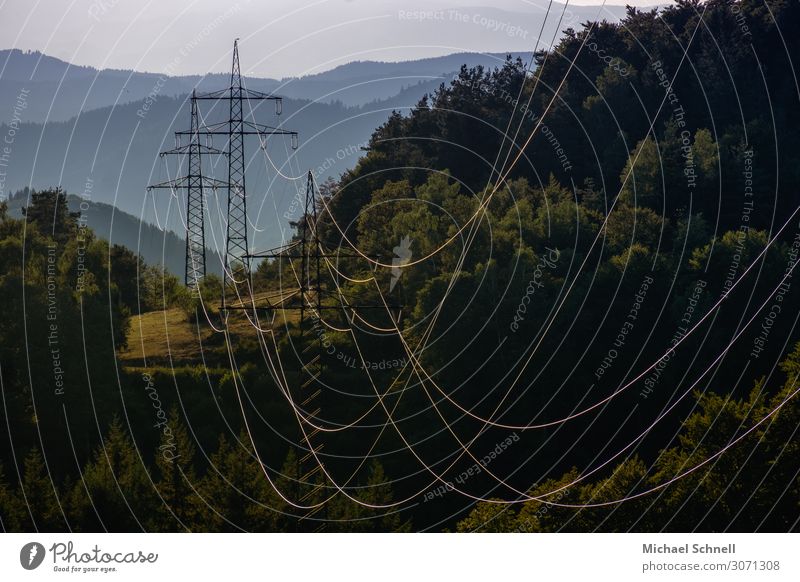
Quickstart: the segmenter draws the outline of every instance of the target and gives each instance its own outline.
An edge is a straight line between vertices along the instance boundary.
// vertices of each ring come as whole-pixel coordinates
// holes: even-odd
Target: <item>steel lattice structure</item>
[[[245,180],[246,163],[245,148],[245,136],[257,135],[263,146],[263,140],[272,135],[287,135],[291,136],[293,150],[297,148],[298,132],[256,123],[245,118],[243,102],[271,100],[275,102],[277,116],[282,112],[282,97],[248,89],[243,84],[241,73],[238,46],[238,38],[234,42],[230,83],[229,87],[216,91],[196,95],[196,100],[229,101],[229,120],[218,123],[200,126],[197,131],[198,135],[223,136],[227,141],[228,173],[227,190],[228,194],[226,244],[223,268],[222,308],[224,313],[227,304],[226,293],[229,282],[233,284],[248,283],[248,293],[250,269],[248,235],[247,196]],[[243,279],[237,281],[233,276],[236,271],[243,272]],[[188,132],[176,132],[177,137]]]
[[[291,135],[293,150],[297,147],[297,132],[259,124],[245,117],[243,101],[273,100],[276,105],[276,115],[282,112],[281,98],[246,88],[242,82],[237,39],[234,43],[230,87],[212,92],[191,94],[191,125],[189,131],[175,131],[177,147],[160,155],[179,154],[188,156],[188,172],[186,176],[149,187],[187,190],[186,284],[196,291],[205,272],[204,190],[225,188],[227,192],[227,224],[221,312],[225,321],[229,311],[298,311],[300,315],[298,344],[299,364],[297,388],[292,397],[308,417],[320,421],[323,382],[322,341],[317,331],[323,312],[387,308],[384,304],[350,301],[327,289],[322,280],[322,261],[329,258],[358,259],[361,255],[341,252],[327,253],[320,238],[317,193],[312,172],[308,171],[303,216],[297,224],[297,241],[263,252],[251,253],[249,247],[246,184],[245,176],[246,164],[245,136],[257,135],[263,148],[265,138],[274,135]],[[291,290],[287,297],[260,305],[254,303],[250,266],[253,259],[299,260],[298,289]],[[313,429],[300,439],[297,461],[297,497],[302,502],[312,500],[324,492],[325,480],[319,464],[313,462],[312,456],[324,448],[319,429]],[[228,160],[228,181],[222,181],[204,177],[202,170],[203,154],[224,155]],[[228,120],[210,124],[202,123],[198,101],[229,101]],[[224,152],[201,142],[201,135],[208,140],[217,134],[227,140]],[[302,515],[301,521],[320,522],[317,513],[324,508],[320,506]],[[179,145],[184,135],[189,137],[188,146]],[[325,304],[325,297],[338,299],[335,304]],[[232,290],[236,298],[230,302],[225,295]]]
[[[180,146],[180,138],[176,136],[177,148],[159,153],[162,157],[168,155],[180,155],[188,158],[188,173],[182,177],[148,186],[148,190],[159,189],[179,190],[183,189],[187,191],[186,214],[186,234],[185,283],[194,293],[198,293],[200,282],[206,275],[205,217],[205,189],[215,190],[226,187],[228,183],[203,176],[202,169],[202,155],[225,155],[222,151],[201,143],[199,129],[200,125],[196,94],[194,90],[191,99],[191,117],[190,130],[186,132],[189,136],[189,144]]]
[[[242,102],[271,100],[275,102],[278,116],[282,111],[282,98],[246,88],[242,81],[237,38],[234,42],[230,87],[213,92],[203,93],[193,92],[191,99],[191,125],[189,130],[175,132],[177,147],[159,155],[176,154],[188,156],[188,175],[149,186],[148,190],[156,188],[187,189],[186,226],[186,251],[185,284],[195,291],[206,272],[204,188],[227,189],[226,243],[223,268],[222,309],[226,308],[226,291],[229,283],[237,284],[247,282],[249,291],[250,260],[248,238],[247,198],[245,180],[246,163],[245,148],[245,136],[257,135],[263,147],[265,138],[274,135],[290,135],[292,142],[292,148],[296,150],[298,133],[262,124],[246,119]],[[198,101],[229,101],[229,120],[209,125],[201,123]],[[221,181],[202,177],[202,154],[225,155],[228,160],[228,181]],[[227,145],[226,152],[201,143],[201,135],[210,140],[213,135],[224,136]],[[243,272],[243,279],[238,281],[233,276],[236,271]],[[181,139],[188,135],[189,145],[181,146]]]

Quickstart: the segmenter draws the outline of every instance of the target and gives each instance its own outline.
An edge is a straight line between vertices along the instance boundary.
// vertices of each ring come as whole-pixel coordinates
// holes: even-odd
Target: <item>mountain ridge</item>
[[[2,49],[0,53],[0,101],[13,102],[25,89],[25,122],[66,121],[84,112],[112,105],[120,105],[141,100],[152,94],[173,97],[189,94],[195,88],[201,91],[215,90],[227,83],[227,73],[176,76],[120,69],[99,69],[70,63],[37,51],[24,52],[18,49]],[[462,52],[439,57],[400,62],[356,61],[335,67],[329,71],[298,77],[271,78],[265,77],[245,77],[249,88],[290,98],[332,102],[339,101],[348,106],[361,106],[378,99],[389,99],[416,82],[429,80],[434,76],[445,76],[459,69],[461,64],[490,66],[503,64],[505,53]],[[530,53],[510,53],[513,57],[530,58]]]

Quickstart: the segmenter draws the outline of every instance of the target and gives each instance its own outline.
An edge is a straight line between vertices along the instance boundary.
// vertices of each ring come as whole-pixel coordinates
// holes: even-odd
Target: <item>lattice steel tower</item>
[[[276,297],[262,296],[257,304],[241,302],[230,309],[272,313],[293,311],[299,313],[295,348],[298,359],[298,375],[296,388],[290,390],[292,399],[297,403],[302,414],[316,424],[328,423],[321,414],[329,395],[323,376],[326,351],[323,339],[324,330],[323,313],[350,313],[354,310],[386,309],[387,304],[361,300],[358,296],[347,295],[338,289],[330,272],[327,277],[328,285],[323,282],[323,260],[362,259],[363,255],[340,250],[329,251],[322,237],[322,227],[319,209],[323,204],[318,196],[313,173],[308,171],[303,214],[295,224],[297,233],[294,241],[269,250],[248,255],[252,259],[278,260],[293,264],[299,260],[300,266],[297,278],[298,287],[281,290]],[[324,449],[326,432],[310,426],[306,432],[301,431],[298,442],[296,493],[299,503],[310,504],[324,495],[331,487],[314,457]],[[306,522],[313,531],[319,531],[324,525],[326,507],[319,506],[302,514],[298,522],[298,529],[302,530]]]
[[[176,148],[162,152],[159,156],[175,155],[188,157],[188,173],[182,177],[148,186],[148,190],[157,189],[168,189],[172,191],[182,189],[187,190],[186,215],[186,233],[185,284],[195,293],[199,293],[199,284],[206,274],[205,215],[205,190],[226,187],[228,183],[202,176],[202,155],[225,155],[222,151],[201,143],[199,130],[200,126],[196,92],[193,91],[191,99],[191,115],[190,130],[186,132],[176,132]],[[182,134],[189,134],[189,143],[183,147],[179,141]]]
[[[229,101],[229,120],[215,124],[200,126],[198,134],[226,136],[227,142],[228,168],[228,184],[226,245],[223,266],[222,310],[227,309],[226,293],[229,282],[235,285],[246,283],[248,295],[250,269],[248,237],[247,197],[245,182],[246,159],[245,152],[245,135],[257,135],[263,147],[265,138],[272,135],[287,135],[291,136],[293,150],[297,148],[297,132],[259,124],[247,119],[244,113],[243,102],[270,100],[275,102],[277,116],[282,112],[282,98],[276,96],[248,89],[243,84],[239,59],[238,38],[234,42],[230,83],[229,87],[221,90],[197,95],[196,100]],[[237,271],[242,274],[241,280],[234,277]]]
[[[231,273],[233,261],[241,261],[246,273],[249,273],[248,242],[248,232],[245,181],[245,169],[242,94],[242,85],[237,39],[234,43],[230,90],[230,106],[228,155],[229,178],[227,208],[227,229],[225,259],[226,272]]]

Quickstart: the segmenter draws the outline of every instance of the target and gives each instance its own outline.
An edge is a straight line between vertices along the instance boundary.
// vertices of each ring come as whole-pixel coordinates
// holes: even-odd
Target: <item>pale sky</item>
[[[354,60],[403,60],[468,51],[496,52],[533,50],[548,0],[119,0],[0,0],[0,48],[34,49],[76,64],[176,74],[198,74],[227,71],[233,38],[241,37],[243,71],[250,75],[281,77],[320,72]],[[600,6],[603,0],[580,0],[580,6],[569,4],[563,23],[581,23],[588,9],[599,18],[609,17]],[[555,26],[564,4],[555,5],[547,23]],[[654,5],[652,0],[611,1],[607,4]]]

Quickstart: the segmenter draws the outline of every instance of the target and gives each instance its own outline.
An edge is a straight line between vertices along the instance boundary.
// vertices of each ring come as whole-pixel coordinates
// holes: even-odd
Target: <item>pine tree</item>
[[[129,532],[142,530],[148,516],[152,515],[156,507],[152,482],[135,449],[132,441],[116,417],[112,422],[102,445],[96,449],[92,460],[88,462],[84,470],[83,481],[76,484],[70,497],[72,511],[76,519],[76,527],[82,531],[98,531]]]
[[[382,465],[378,460],[373,460],[369,467],[366,484],[362,486],[354,496],[359,502],[354,501],[340,494],[330,501],[328,510],[330,521],[326,526],[326,530],[333,531],[358,532],[397,532],[410,531],[411,525],[410,521],[402,519],[402,515],[398,511],[401,506],[376,509],[372,507],[390,505],[393,499],[392,487],[388,482]]]
[[[195,448],[186,426],[177,420],[169,425],[169,431],[164,430],[156,455],[156,465],[159,479],[156,486],[162,500],[151,526],[157,531],[195,531],[205,529],[201,516],[203,512],[202,503],[195,490],[199,485],[195,469]],[[173,408],[169,418],[178,418],[177,408]]]
[[[66,193],[60,188],[38,192],[34,191],[31,194],[31,204],[23,209],[23,213],[28,223],[37,227],[41,233],[51,237],[60,244],[64,243],[74,235],[77,228],[80,212],[70,212]]]
[[[204,500],[211,507],[209,525],[212,531],[277,531],[280,524],[280,510],[282,504],[274,490],[270,487],[263,470],[253,451],[248,434],[242,430],[236,443],[231,445],[223,434],[220,438],[218,449],[211,457],[211,464],[203,481],[201,489]]]
[[[13,532],[22,531],[22,525],[26,516],[24,506],[18,497],[8,484],[2,463],[0,463],[0,529],[5,532]]]
[[[52,532],[67,531],[67,525],[64,520],[59,498],[59,493],[53,479],[48,473],[43,456],[38,448],[32,448],[24,461],[24,468],[21,495],[27,507],[23,528],[27,531]]]

